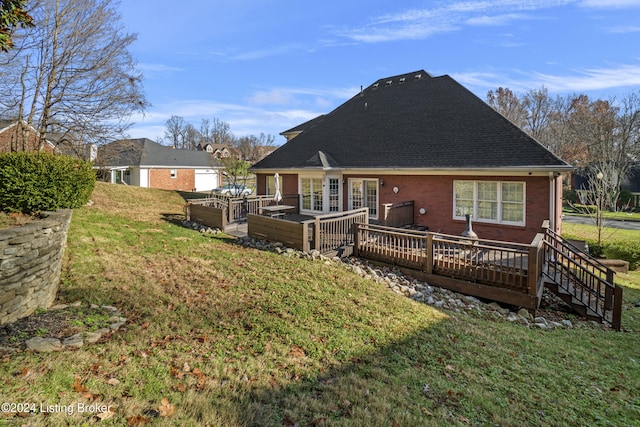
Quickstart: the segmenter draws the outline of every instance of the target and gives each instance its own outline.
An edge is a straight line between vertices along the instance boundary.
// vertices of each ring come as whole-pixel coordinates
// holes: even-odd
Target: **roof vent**
[[[418,80],[422,78],[422,74],[416,74],[414,78],[414,80]]]
[[[404,83],[406,79],[407,78],[404,77],[400,78],[399,83]]]
[[[374,89],[377,89],[379,85],[379,83],[375,83],[373,86]]]
[[[392,84],[392,80],[388,80],[386,83],[386,86],[390,86]]]

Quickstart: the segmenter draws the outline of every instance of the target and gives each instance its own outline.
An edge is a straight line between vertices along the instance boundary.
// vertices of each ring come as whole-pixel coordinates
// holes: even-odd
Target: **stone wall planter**
[[[35,220],[22,226],[0,230],[0,324],[10,323],[29,315],[39,308],[46,308],[52,304],[55,299],[59,283],[63,256],[66,245],[68,228],[72,217],[72,210],[61,210],[54,212],[42,212],[43,219]]]

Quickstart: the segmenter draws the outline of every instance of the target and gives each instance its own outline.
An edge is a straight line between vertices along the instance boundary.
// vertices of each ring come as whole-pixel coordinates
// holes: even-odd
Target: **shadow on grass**
[[[376,351],[351,358],[348,362],[328,370],[320,369],[320,375],[299,379],[294,375],[284,386],[273,381],[270,386],[257,388],[243,396],[238,408],[238,418],[241,424],[249,426],[319,426],[323,425],[376,426],[409,426],[442,425],[443,417],[451,413],[449,425],[464,425],[457,416],[470,417],[469,411],[462,407],[462,389],[456,390],[455,385],[443,386],[448,381],[446,375],[451,376],[444,362],[452,359],[455,346],[442,344],[447,334],[442,326],[431,325],[408,338],[380,348]],[[479,408],[472,408],[476,421],[486,422],[492,415]],[[450,349],[441,352],[442,347]]]
[[[180,191],[176,191],[176,193],[180,196],[186,201],[205,198],[210,196],[210,192],[194,192]]]

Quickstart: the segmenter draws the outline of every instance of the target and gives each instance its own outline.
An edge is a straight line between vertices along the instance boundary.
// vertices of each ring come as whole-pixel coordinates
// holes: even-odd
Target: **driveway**
[[[640,230],[640,222],[636,221],[610,220],[606,219],[604,221],[604,226],[610,228],[624,229],[631,230]],[[564,214],[563,221],[569,223],[584,224],[591,225],[595,225],[595,219],[587,216],[576,216]]]

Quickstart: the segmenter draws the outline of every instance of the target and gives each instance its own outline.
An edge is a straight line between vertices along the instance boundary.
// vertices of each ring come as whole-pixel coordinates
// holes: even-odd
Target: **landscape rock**
[[[78,333],[62,340],[62,344],[66,347],[72,347],[79,348],[83,346],[84,344],[81,333]]]
[[[315,251],[310,254],[287,247],[280,242],[271,242],[255,239],[248,236],[237,237],[236,243],[241,246],[274,252],[286,257],[294,257],[344,266],[358,276],[387,287],[396,294],[408,297],[415,301],[427,304],[439,309],[447,309],[459,313],[479,315],[511,322],[517,323],[529,328],[534,327],[545,330],[556,328],[573,328],[574,324],[569,319],[550,320],[541,316],[534,318],[526,308],[508,308],[496,302],[486,303],[475,297],[458,293],[407,277],[399,270],[388,267],[380,267],[365,260],[353,257],[337,257],[329,258]],[[555,301],[550,306],[557,307],[554,297],[545,290],[545,301]],[[607,327],[594,322],[594,327]]]
[[[32,350],[38,352],[46,352],[59,351],[64,348],[62,343],[59,339],[53,338],[34,337],[26,341],[27,349]]]

